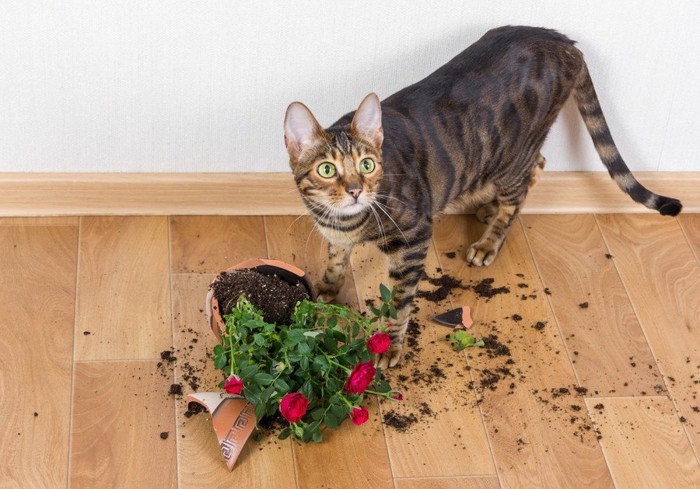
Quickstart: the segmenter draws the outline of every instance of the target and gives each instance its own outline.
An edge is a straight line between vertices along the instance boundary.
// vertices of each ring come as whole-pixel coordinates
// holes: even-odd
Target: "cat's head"
[[[291,103],[287,110],[284,124],[285,142],[290,158],[290,163],[300,192],[306,203],[320,212],[328,211],[337,215],[355,215],[374,203],[382,174],[381,148],[383,140],[382,119],[380,102],[376,94],[372,93],[362,101],[347,129],[324,130],[306,106],[298,102]]]

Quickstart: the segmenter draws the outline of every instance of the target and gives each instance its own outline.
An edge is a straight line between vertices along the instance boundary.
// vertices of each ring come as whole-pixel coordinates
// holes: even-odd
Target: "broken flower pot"
[[[202,406],[210,413],[213,426],[225,461],[229,470],[232,470],[245,444],[254,430],[256,423],[254,412],[255,406],[242,396],[218,392],[192,393],[185,398],[188,403],[196,403]],[[229,268],[215,279],[207,293],[206,302],[206,311],[209,324],[218,341],[221,342],[222,335],[226,330],[224,318],[227,305],[221,305],[215,294],[215,289],[227,273],[237,271],[252,271],[267,277],[276,277],[293,286],[303,287],[305,299],[315,300],[313,289],[304,271],[294,266],[281,261],[257,258],[245,261]],[[267,290],[267,300],[271,292]],[[234,306],[237,298],[232,298]],[[293,311],[295,303],[290,306]]]
[[[290,285],[302,287],[306,299],[315,300],[313,288],[304,271],[294,266],[278,260],[257,258],[242,262],[226,270],[215,279],[206,297],[206,310],[209,323],[212,330],[219,341],[225,329],[225,323],[222,317],[228,307],[235,305],[236,296],[231,304],[220,304],[215,294],[215,288],[220,284],[224,274],[236,271],[250,270],[268,277],[275,276]],[[256,303],[255,297],[248,297],[251,302],[258,307],[264,309],[260,303]],[[288,306],[293,309],[295,301]],[[274,317],[269,322],[277,322]]]

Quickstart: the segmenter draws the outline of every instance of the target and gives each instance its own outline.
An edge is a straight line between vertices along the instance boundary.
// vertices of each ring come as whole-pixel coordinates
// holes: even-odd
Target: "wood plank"
[[[266,216],[265,219],[270,258],[281,260],[294,265],[305,271],[313,284],[322,278],[328,262],[327,242],[313,227],[313,220],[307,216],[297,218],[292,216]],[[357,295],[352,271],[348,270],[345,282],[335,301],[355,308],[358,308]]]
[[[652,397],[650,398],[617,398],[587,399],[586,404],[593,418],[600,428],[602,435],[600,442],[614,480],[617,487],[676,487],[681,488],[700,487],[700,467],[686,436],[671,401],[665,397]],[[602,404],[604,408],[594,408]]]
[[[76,360],[133,359],[159,358],[159,353],[172,344],[170,311],[168,238],[167,217],[87,217],[82,219],[79,258],[79,276],[76,333]]]
[[[208,273],[216,273],[247,259],[267,256],[267,249],[265,241],[265,231],[262,217],[252,216],[174,216],[170,218],[172,272],[181,273],[187,272]]]
[[[676,219],[653,216],[608,215],[597,217],[599,224],[636,312],[661,372],[666,376],[666,385],[680,412],[688,421],[685,427],[697,452],[700,441],[700,412],[694,411],[700,404],[698,398],[700,371],[700,268]]]
[[[0,268],[3,278],[0,282],[0,387],[0,417],[3,427],[0,431],[0,480],[12,487],[64,487],[67,479],[73,343],[74,307],[77,255],[77,227],[6,227],[0,230]]]
[[[465,354],[454,352],[447,342],[439,341],[449,330],[432,322],[431,317],[452,307],[448,301],[440,305],[419,298],[415,304],[420,309],[413,317],[417,330],[406,343],[404,353],[409,355],[409,360],[404,359],[398,367],[386,372],[390,383],[404,394],[404,401],[397,403],[389,401],[381,403],[384,416],[389,410],[404,416],[415,416],[420,420],[404,433],[385,425],[385,431],[394,477],[439,477],[481,474],[495,474],[495,469],[474,390],[467,387],[471,379],[465,371],[466,363]],[[375,246],[363,246],[354,251],[352,261],[359,297],[362,302],[378,299],[379,283],[390,284],[385,258]],[[435,277],[439,266],[435,249],[431,246],[426,261],[426,272]]]
[[[558,324],[580,383],[589,389],[589,395],[639,395],[643,393],[652,395],[666,389],[629,299],[593,216],[589,215],[547,216],[524,216],[522,219],[530,246],[544,284],[551,292],[548,298],[555,314],[556,323],[548,326],[555,328]]]
[[[172,381],[172,374],[164,376],[159,373],[155,361],[110,361],[106,362],[78,362],[75,366],[74,393],[72,417],[70,487],[110,488],[121,487],[175,487],[177,482],[173,401],[167,392]],[[167,439],[162,439],[160,435],[165,432],[169,433]]]
[[[477,476],[475,477],[449,478],[402,479],[396,479],[396,489],[496,489],[500,488],[499,482],[497,476]]]
[[[79,216],[64,216],[60,217],[0,217],[0,226],[78,226],[79,222]]]
[[[679,217],[679,221],[688,241],[690,246],[694,253],[697,260],[700,264],[700,214],[681,214]]]
[[[305,212],[290,172],[266,173],[33,173],[0,173],[0,216],[103,215],[299,215]],[[524,213],[569,213],[616,212],[649,213],[653,212],[634,202],[616,186],[605,172],[546,172],[527,198]],[[686,212],[700,212],[700,172],[635,172],[636,178],[655,192],[676,197],[682,201]]]
[[[508,287],[511,293],[502,293],[489,298],[484,297],[484,289],[480,295],[473,290],[454,291],[452,298],[454,304],[471,305],[476,325],[472,332],[481,338],[495,333],[499,342],[508,347],[511,356],[498,356],[499,350],[469,350],[471,369],[477,376],[483,397],[481,408],[487,421],[488,433],[501,482],[506,487],[612,487],[612,482],[601,451],[582,405],[581,396],[575,392],[576,381],[572,367],[565,354],[565,348],[542,290],[537,271],[519,222],[513,226],[494,264],[488,267],[469,267],[463,258],[468,246],[479,238],[484,228],[474,219],[461,216],[444,216],[435,225],[435,239],[445,273],[466,281],[493,279],[492,288]],[[528,283],[534,297],[521,300],[517,284]],[[533,327],[539,320],[550,326],[539,330]],[[493,384],[494,372],[502,378]],[[450,252],[456,252],[455,258],[448,258]]]
[[[377,403],[373,401],[365,403],[370,413],[370,420],[361,426],[355,426],[347,420],[337,431],[327,430],[324,434],[324,443],[318,444],[294,445],[294,449],[299,487],[354,487],[387,488],[393,487],[392,479],[387,451],[379,417]],[[313,278],[321,276],[325,267],[323,259],[317,259],[325,246],[320,239],[315,238],[306,245],[310,223],[300,218],[300,222],[290,227],[292,220],[266,217],[268,248],[271,257],[286,260],[298,265],[305,265],[305,271]],[[338,299],[349,302],[353,306],[357,306],[357,298],[348,287],[353,281],[347,280],[343,292]]]
[[[291,440],[280,441],[273,437],[256,440],[251,438],[239,458],[233,472],[229,473],[222,456],[208,413],[203,413],[188,418],[184,415],[188,408],[181,395],[176,400],[178,467],[178,479],[181,487],[192,488],[218,488],[239,487],[264,488],[271,487],[283,489],[296,487]],[[207,322],[202,306],[210,282],[215,278],[215,274],[175,274],[173,278],[173,309],[175,344],[175,363],[176,383],[182,383],[185,394],[192,392],[219,391],[218,384],[222,377],[221,372],[214,369],[210,354],[216,342]],[[200,385],[197,389],[193,389],[192,383]]]

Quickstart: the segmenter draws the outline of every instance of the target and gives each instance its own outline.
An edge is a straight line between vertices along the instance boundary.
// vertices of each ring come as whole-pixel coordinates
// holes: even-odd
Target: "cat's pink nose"
[[[348,188],[347,191],[349,193],[356,199],[358,198],[362,191],[362,189],[360,188]]]

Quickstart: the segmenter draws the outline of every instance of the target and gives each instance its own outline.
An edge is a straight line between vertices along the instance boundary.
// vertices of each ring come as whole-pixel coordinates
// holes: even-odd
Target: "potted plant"
[[[261,273],[286,282],[292,287],[303,287],[307,297],[296,302],[289,317],[273,322],[265,319],[270,317],[268,306],[277,312],[286,310],[274,301],[259,300],[260,290],[242,290],[233,303],[230,297],[223,297],[215,292],[228,273],[236,273],[260,266],[260,262],[249,262],[247,267],[235,267],[216,278],[208,297],[211,315],[210,323],[220,342],[214,349],[213,359],[215,367],[224,373],[220,386],[225,392],[216,397],[203,398],[192,395],[189,399],[199,402],[209,409],[216,429],[218,412],[223,398],[237,413],[223,416],[235,422],[242,415],[248,437],[252,430],[251,419],[258,421],[267,416],[282,416],[286,425],[279,434],[280,439],[292,437],[301,442],[322,442],[325,429],[335,429],[348,418],[357,426],[368,420],[368,413],[363,404],[368,395],[379,396],[401,401],[401,394],[393,391],[373,362],[374,356],[387,350],[391,341],[386,331],[389,320],[397,316],[392,304],[393,292],[383,285],[380,286],[381,304],[366,316],[349,307],[315,302],[312,291],[302,271],[296,269],[292,276],[284,278],[268,269]],[[240,450],[245,440],[233,440],[244,432],[232,428],[216,430],[225,456],[231,470],[238,454],[231,451],[234,444]],[[264,306],[255,307],[253,300]],[[266,260],[262,265],[271,266]]]

